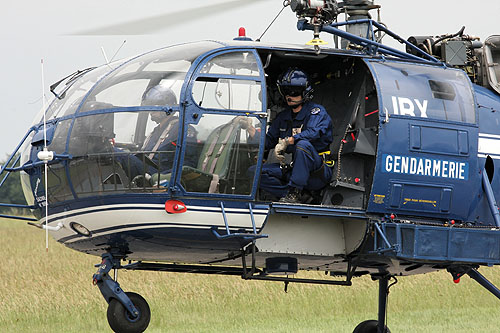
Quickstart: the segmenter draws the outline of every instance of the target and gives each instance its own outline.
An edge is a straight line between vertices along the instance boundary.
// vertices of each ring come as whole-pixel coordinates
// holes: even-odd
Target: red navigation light
[[[395,214],[391,214],[390,216],[391,220],[394,220],[395,218]]]
[[[165,210],[169,213],[175,214],[176,213],[183,213],[187,211],[187,206],[182,202],[178,200],[169,200],[165,202]]]
[[[238,36],[241,37],[246,37],[246,31],[244,27],[240,27],[239,29],[239,33]]]
[[[460,283],[460,277],[459,277],[455,279],[452,281],[456,284]]]
[[[455,220],[451,220],[450,222],[453,226],[455,224]]]
[[[360,182],[360,178],[355,178],[355,180],[354,180],[356,184]]]

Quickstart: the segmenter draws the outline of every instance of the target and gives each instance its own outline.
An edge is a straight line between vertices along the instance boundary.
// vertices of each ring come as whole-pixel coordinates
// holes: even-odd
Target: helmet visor
[[[288,86],[283,86],[282,85],[281,90],[284,96],[288,96],[295,97],[302,96],[304,90],[302,87]]]

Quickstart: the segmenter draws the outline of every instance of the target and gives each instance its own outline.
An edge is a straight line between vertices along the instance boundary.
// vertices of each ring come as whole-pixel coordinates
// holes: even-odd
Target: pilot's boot
[[[298,188],[292,187],[291,187],[287,195],[279,200],[279,202],[284,203],[300,203],[301,192]]]

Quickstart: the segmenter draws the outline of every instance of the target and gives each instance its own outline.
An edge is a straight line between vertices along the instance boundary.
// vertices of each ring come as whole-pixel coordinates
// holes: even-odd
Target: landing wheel
[[[109,304],[107,312],[107,316],[108,322],[113,331],[119,333],[139,333],[145,331],[149,324],[151,315],[149,306],[145,299],[139,294],[131,292],[126,292],[126,294],[130,299],[139,312],[138,316],[134,318],[119,301],[113,298]]]
[[[354,329],[353,333],[378,333],[377,328],[378,324],[378,320],[369,320],[362,322]],[[386,325],[385,328],[384,333],[390,333],[390,330],[389,330]]]

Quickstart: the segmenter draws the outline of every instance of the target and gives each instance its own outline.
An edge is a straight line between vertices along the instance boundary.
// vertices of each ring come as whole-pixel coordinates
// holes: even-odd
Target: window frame
[[[186,140],[187,126],[192,124],[194,118],[200,118],[204,113],[239,116],[244,115],[254,117],[260,121],[261,128],[265,129],[267,124],[267,103],[266,80],[263,65],[260,57],[256,50],[252,48],[231,47],[212,51],[207,53],[196,61],[188,74],[188,79],[181,94],[181,102],[184,107],[182,114],[183,132],[182,143]],[[261,109],[257,111],[242,110],[230,109],[231,110],[200,107],[192,97],[192,90],[194,84],[199,77],[221,78],[252,81],[258,82],[261,87]],[[220,55],[235,52],[250,52],[255,57],[259,72],[259,76],[217,74],[200,73],[208,61]],[[183,143],[179,156],[174,166],[175,179],[172,183],[175,187],[170,189],[184,197],[185,196],[207,198],[227,198],[253,200],[256,196],[258,184],[260,177],[257,175],[254,176],[251,189],[250,194],[246,195],[236,194],[214,193],[190,192],[186,191],[181,184],[182,167],[184,160],[186,148]],[[259,134],[259,149],[257,157],[257,165],[256,170],[260,170],[262,166],[263,162],[265,135],[265,130],[261,130]]]
[[[267,102],[266,99],[266,95],[265,74],[258,54],[255,49],[241,48],[232,48],[217,52],[214,52],[208,55],[197,65],[193,75],[190,79],[187,89],[186,98],[199,108],[205,111],[209,110],[212,112],[216,111],[223,112],[243,112],[248,113],[261,112],[266,109]],[[240,80],[245,81],[253,81],[261,85],[261,110],[255,110],[227,109],[200,106],[197,101],[194,100],[192,92],[194,86],[198,79],[199,78],[207,78],[216,82],[217,82],[217,79]],[[232,53],[239,53],[248,52],[254,55],[259,72],[259,76],[239,75],[220,74],[202,73],[200,72],[210,60],[222,55]]]

